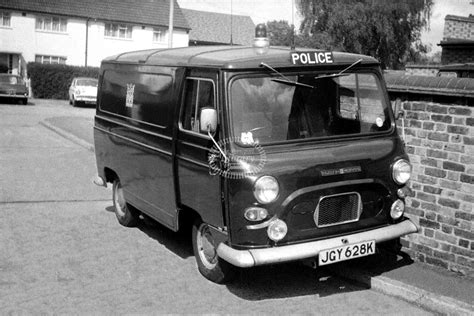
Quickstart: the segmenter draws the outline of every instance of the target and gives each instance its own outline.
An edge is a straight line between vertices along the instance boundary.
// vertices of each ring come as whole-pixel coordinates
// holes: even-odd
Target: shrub
[[[93,67],[83,67],[53,64],[28,63],[27,67],[28,75],[30,79],[30,83],[34,97],[39,98],[64,99],[68,99],[68,93],[69,87],[74,77],[87,77],[98,78],[99,72],[99,68]]]

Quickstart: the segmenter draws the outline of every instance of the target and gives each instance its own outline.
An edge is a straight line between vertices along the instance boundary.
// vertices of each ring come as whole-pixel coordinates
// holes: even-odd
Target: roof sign
[[[291,52],[290,54],[291,60],[294,65],[305,65],[326,64],[330,64],[334,63],[333,54],[332,52],[317,52],[311,51],[313,52]]]

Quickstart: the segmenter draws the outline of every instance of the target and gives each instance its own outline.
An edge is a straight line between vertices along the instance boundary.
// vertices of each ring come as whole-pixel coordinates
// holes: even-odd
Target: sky
[[[231,10],[235,15],[246,15],[250,16],[255,24],[268,22],[274,20],[285,20],[292,24],[292,20],[297,27],[301,19],[297,11],[293,6],[294,0],[178,0],[180,7],[190,9],[230,14]],[[443,36],[444,24],[444,19],[447,14],[456,15],[468,17],[470,13],[474,15],[474,0],[434,0],[434,4],[430,21],[430,30],[424,31],[422,35],[422,41],[431,46],[431,54],[441,50],[437,44],[441,42]]]

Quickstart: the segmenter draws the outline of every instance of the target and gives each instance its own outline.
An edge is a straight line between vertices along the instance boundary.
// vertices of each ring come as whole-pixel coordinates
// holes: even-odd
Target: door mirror
[[[395,100],[394,109],[394,113],[395,117],[397,120],[404,117],[404,112],[402,108],[402,102],[400,98],[398,98]]]
[[[201,109],[200,116],[200,131],[205,133],[209,132],[214,134],[217,129],[217,113],[216,109],[208,107],[206,107]]]

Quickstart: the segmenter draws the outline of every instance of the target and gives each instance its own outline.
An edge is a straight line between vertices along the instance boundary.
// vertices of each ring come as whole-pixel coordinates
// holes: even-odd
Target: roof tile
[[[232,40],[233,44],[244,45],[252,45],[254,34],[255,25],[249,16],[235,15],[193,10],[185,9],[181,9],[191,28],[189,35],[189,40],[221,44],[229,44],[231,41],[231,23],[232,25]]]
[[[62,0],[0,0],[0,8],[30,12],[78,17],[109,21],[123,22],[137,25],[141,24],[155,26],[168,26],[169,22],[169,0]],[[174,27],[185,29],[189,29],[189,26],[176,0],[174,0],[175,5],[174,14]]]

